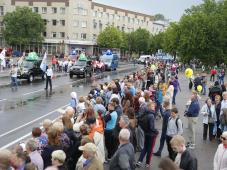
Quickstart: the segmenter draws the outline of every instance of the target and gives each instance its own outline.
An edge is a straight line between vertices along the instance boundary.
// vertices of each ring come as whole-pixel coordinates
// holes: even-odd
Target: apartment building
[[[33,12],[39,13],[42,17],[46,26],[46,30],[43,34],[45,41],[42,46],[37,48],[32,44],[30,45],[29,50],[33,49],[38,50],[45,48],[48,52],[48,54],[70,53],[72,50],[79,51],[85,51],[89,54],[93,54],[93,49],[96,44],[98,34],[108,26],[112,25],[122,31],[129,32],[133,31],[139,28],[144,28],[148,30],[154,34],[160,31],[164,31],[162,27],[157,27],[153,20],[153,16],[141,13],[123,9],[97,3],[90,0],[4,0],[0,2],[0,32],[2,27],[3,28],[2,20],[2,16],[7,12],[11,12],[17,8],[15,7],[26,6],[32,8]],[[2,37],[0,33],[0,48],[4,42]]]

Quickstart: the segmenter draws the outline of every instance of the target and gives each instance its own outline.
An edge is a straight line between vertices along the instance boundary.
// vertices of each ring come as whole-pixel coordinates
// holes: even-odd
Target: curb
[[[133,68],[129,68],[125,69],[123,68],[115,71],[105,72],[101,75],[108,75],[110,73],[117,72],[115,73],[120,73],[132,70],[134,70],[132,69],[136,70],[140,67],[131,67]],[[22,79],[18,79],[18,85],[20,86],[24,84],[28,84],[27,80],[24,79],[20,80]],[[10,87],[11,85],[10,81],[9,83],[0,84],[0,88]],[[63,73],[65,74],[56,75],[56,78],[63,77],[69,76],[68,75],[68,73]],[[96,74],[94,77],[101,76],[98,74]],[[79,80],[81,79],[77,80],[80,81],[85,79],[83,79]]]

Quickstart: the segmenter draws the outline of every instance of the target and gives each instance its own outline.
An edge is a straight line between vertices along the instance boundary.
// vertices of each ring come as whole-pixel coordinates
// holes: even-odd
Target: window
[[[56,7],[52,7],[52,13],[55,14],[57,13],[57,8]]]
[[[0,16],[3,16],[4,14],[4,7],[2,6],[0,6]]]
[[[52,25],[55,26],[57,25],[57,20],[52,20]]]
[[[92,40],[95,41],[97,40],[97,35],[95,34],[93,34],[93,36]]]
[[[100,19],[99,22],[99,27],[100,31],[102,31],[103,25]]]
[[[43,19],[44,25],[47,25],[47,20],[45,19]]]
[[[33,12],[38,13],[39,12],[39,8],[37,7],[33,7]]]
[[[88,12],[88,10],[84,9],[82,11],[82,15],[85,16],[87,16]]]
[[[78,27],[79,25],[79,21],[78,20],[74,20],[73,25],[74,27]]]
[[[82,40],[86,40],[86,33],[81,33],[81,38]]]
[[[103,15],[103,13],[101,12],[100,13],[99,11],[98,16],[100,19]]]
[[[86,21],[82,21],[81,23],[81,27],[84,28],[88,27],[87,26],[87,22]]]
[[[78,39],[78,33],[73,33],[73,37],[74,39]]]
[[[61,7],[60,10],[60,14],[65,14],[65,8]]]
[[[109,13],[106,13],[106,18],[109,19]]]
[[[65,20],[60,20],[60,24],[61,26],[65,26]]]
[[[56,32],[52,32],[52,38],[56,38],[57,36]]]
[[[93,17],[97,17],[97,11],[94,11],[93,13]]]
[[[74,13],[75,15],[79,15],[79,9],[78,8],[74,8]]]
[[[135,20],[133,17],[131,20],[132,25],[133,23],[134,25]]]
[[[125,20],[125,16],[122,16],[123,23]]]
[[[97,23],[94,19],[93,21],[93,28],[96,29],[97,27]]]
[[[65,32],[60,32],[60,38],[65,38]]]
[[[4,25],[3,22],[0,22],[0,32],[2,32],[4,28],[3,25]]]
[[[114,18],[114,14],[111,14],[110,16],[110,20],[113,20]]]
[[[47,33],[45,32],[43,32],[43,36],[46,37],[47,35]]]
[[[45,14],[47,13],[47,7],[42,7],[42,13]]]

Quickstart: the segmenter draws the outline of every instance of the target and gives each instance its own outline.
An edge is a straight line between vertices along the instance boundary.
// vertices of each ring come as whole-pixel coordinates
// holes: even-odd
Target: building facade
[[[4,0],[0,2],[0,47],[4,45],[4,41],[1,33],[3,28],[3,24],[2,19],[5,13],[14,11],[17,7],[26,6],[32,8],[33,12],[39,13],[42,17],[46,26],[46,30],[43,34],[45,41],[42,46],[37,49],[31,44],[28,50],[39,50],[45,48],[48,52],[50,54],[69,53],[73,50],[78,52],[81,51],[85,51],[89,54],[93,54],[93,48],[96,44],[97,37],[101,31],[102,31],[108,26],[113,26],[122,31],[126,32],[130,32],[134,31],[139,28],[144,28],[154,34],[164,30],[160,25],[155,24],[153,20],[153,16],[123,9],[105,5],[94,2],[91,0]],[[20,50],[18,46],[16,50]]]

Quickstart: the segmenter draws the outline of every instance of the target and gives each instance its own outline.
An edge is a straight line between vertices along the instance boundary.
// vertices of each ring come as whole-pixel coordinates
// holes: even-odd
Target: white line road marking
[[[11,142],[6,145],[2,146],[0,149],[6,149],[17,143],[18,143],[28,137],[31,136],[31,132],[30,132],[25,135]],[[61,116],[58,117],[51,122],[54,122]],[[42,125],[40,128],[43,129]]]
[[[46,114],[31,121],[23,125],[13,129],[0,135],[0,139],[1,138],[7,135],[16,131],[29,125],[41,119],[54,113],[55,111],[56,113],[58,109],[63,108],[69,105],[69,104],[62,106]]]
[[[0,102],[8,100],[6,99],[0,99]]]
[[[42,91],[44,91],[44,89],[40,89],[40,90],[35,91],[23,94],[23,96],[28,95]]]

